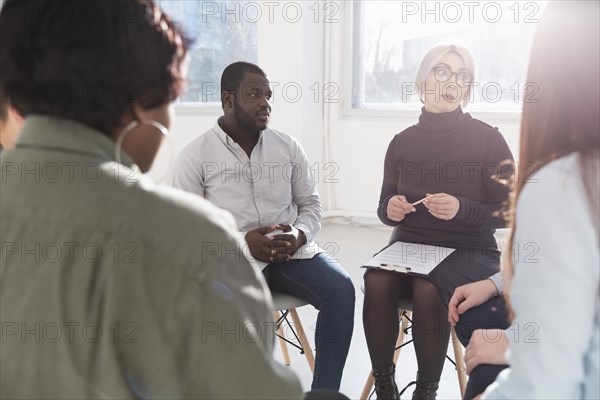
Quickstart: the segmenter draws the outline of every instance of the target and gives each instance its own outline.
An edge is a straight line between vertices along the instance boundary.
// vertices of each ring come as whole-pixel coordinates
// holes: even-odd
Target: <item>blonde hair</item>
[[[421,61],[417,72],[415,81],[416,85],[416,89],[422,99],[422,90],[425,86],[425,82],[429,74],[445,55],[449,53],[454,53],[460,56],[464,61],[466,70],[474,76],[475,76],[475,61],[470,51],[461,46],[453,44],[441,44],[434,47],[425,54]],[[471,95],[472,86],[469,86],[461,104],[465,108],[469,103]]]

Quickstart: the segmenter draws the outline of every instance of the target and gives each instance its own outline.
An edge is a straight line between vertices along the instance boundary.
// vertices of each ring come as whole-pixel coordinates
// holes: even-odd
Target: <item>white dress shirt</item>
[[[246,152],[220,127],[218,120],[214,127],[186,146],[177,157],[172,182],[173,186],[200,195],[219,207],[227,210],[233,214],[239,230],[244,233],[257,228],[281,224],[289,224],[305,233],[307,241],[291,258],[295,259],[308,259],[319,253],[324,252],[313,240],[320,229],[322,209],[314,178],[307,158],[300,144],[291,136],[271,128],[263,130],[249,158]],[[262,268],[268,264],[256,261]],[[250,252],[246,250],[245,254],[251,257]]]

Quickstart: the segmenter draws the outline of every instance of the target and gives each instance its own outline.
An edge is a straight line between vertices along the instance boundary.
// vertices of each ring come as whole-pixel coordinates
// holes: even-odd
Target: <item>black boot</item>
[[[412,400],[436,400],[437,390],[439,386],[439,381],[429,381],[419,375],[418,371],[417,373],[416,388],[412,396]]]
[[[391,364],[388,368],[380,369],[373,368],[372,372],[374,377],[375,390],[378,400],[400,400],[398,389],[395,382],[395,365]]]

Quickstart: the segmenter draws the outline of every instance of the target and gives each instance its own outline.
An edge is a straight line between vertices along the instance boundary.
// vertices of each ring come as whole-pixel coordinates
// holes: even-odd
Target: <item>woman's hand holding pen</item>
[[[390,220],[398,222],[402,221],[405,217],[405,215],[410,213],[416,211],[413,205],[407,202],[405,196],[401,195],[396,195],[391,198],[388,203],[387,210],[387,215]]]
[[[449,195],[445,193],[439,193],[437,194],[428,194],[424,201],[424,204],[432,215],[437,218],[445,220],[450,220],[454,218],[458,212],[460,207],[460,202],[456,197]]]
[[[389,200],[387,210],[388,218],[393,221],[399,222],[403,220],[407,214],[416,211],[415,206],[421,203],[423,203],[430,213],[437,218],[445,220],[452,220],[456,215],[460,207],[460,202],[456,197],[443,193],[431,194],[427,193],[426,197],[411,204],[406,199],[404,195],[396,195]]]

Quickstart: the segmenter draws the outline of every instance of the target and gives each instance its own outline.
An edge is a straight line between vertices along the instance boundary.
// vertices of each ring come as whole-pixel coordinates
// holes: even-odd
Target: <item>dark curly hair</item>
[[[184,89],[183,63],[191,41],[159,7],[153,0],[6,0],[0,14],[0,93],[4,92],[13,107],[25,116],[32,114],[43,114],[77,121],[110,135],[119,128],[125,115],[132,115],[134,103],[146,110],[174,101]]]

